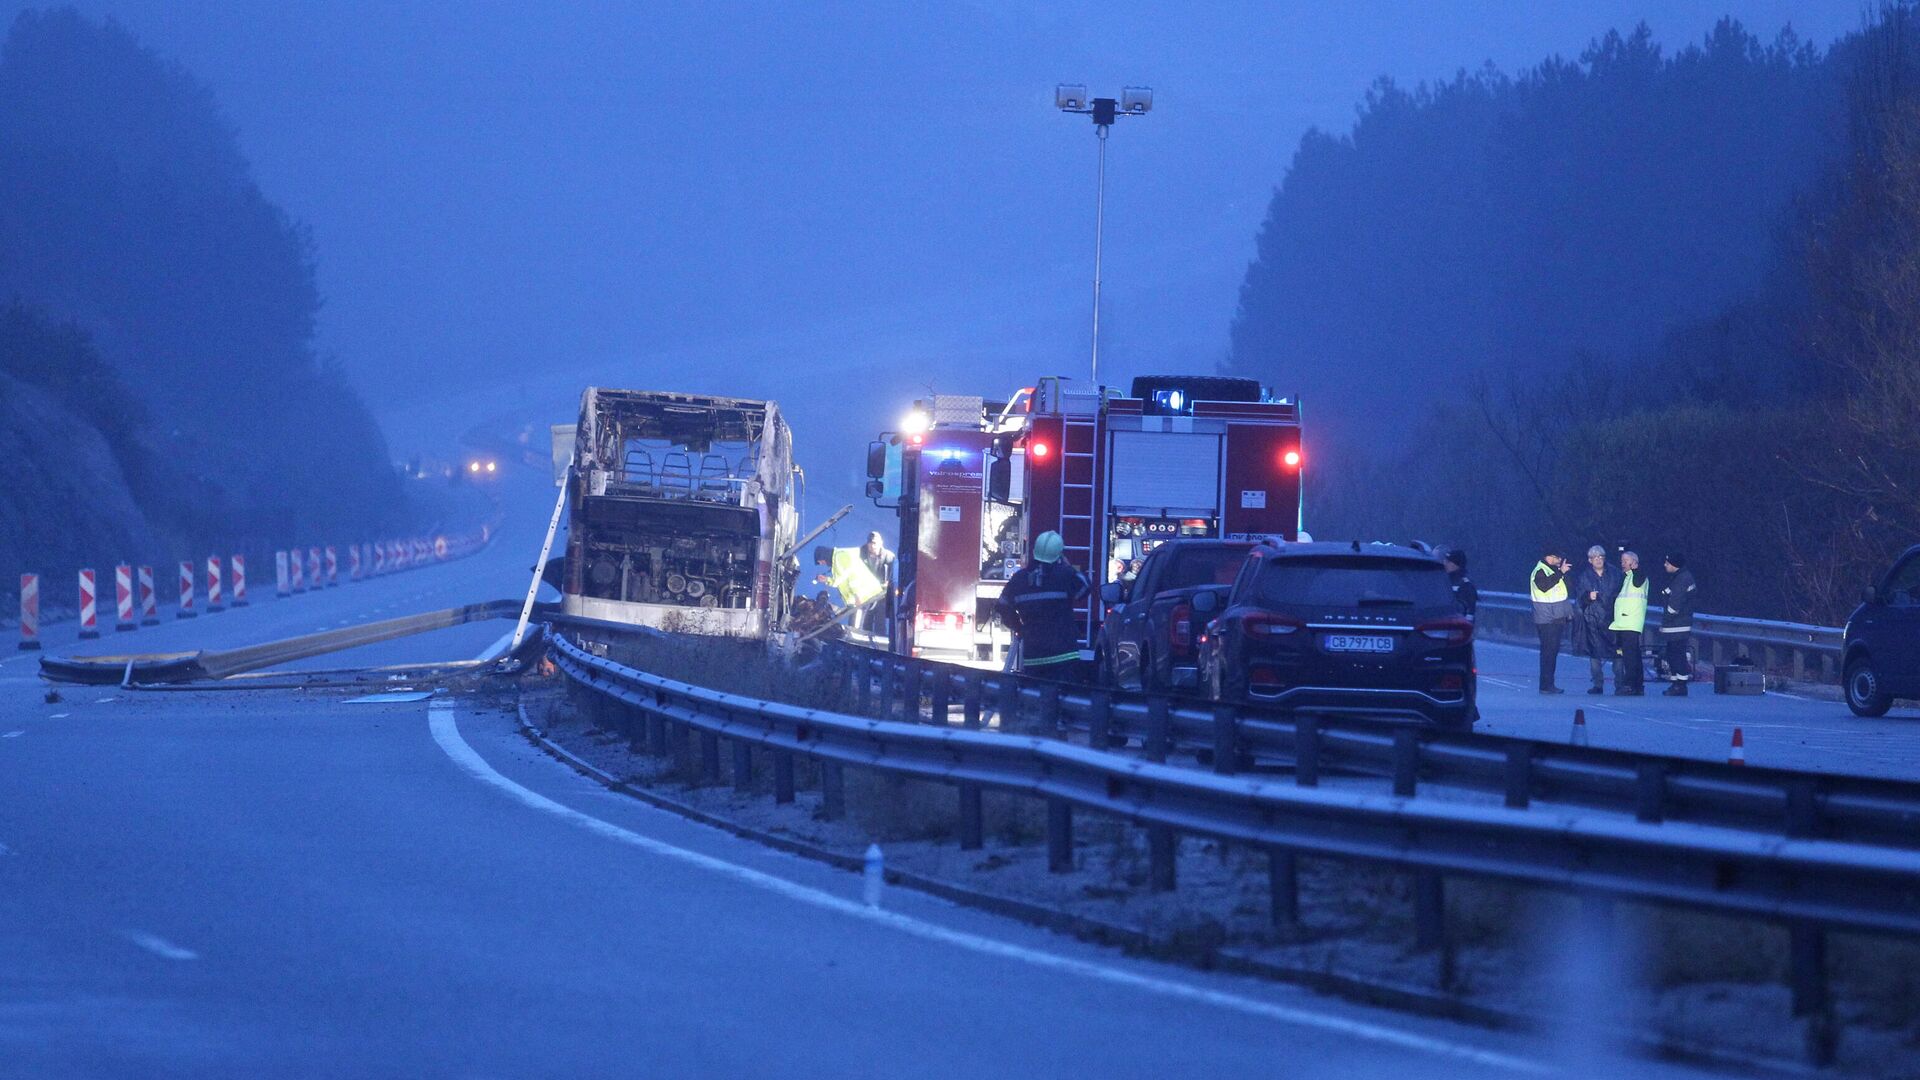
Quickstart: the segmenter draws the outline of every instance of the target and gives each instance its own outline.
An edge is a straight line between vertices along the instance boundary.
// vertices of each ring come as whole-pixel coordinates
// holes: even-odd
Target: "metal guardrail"
[[[315,656],[479,621],[518,616],[521,601],[501,599],[372,622],[229,650],[175,653],[68,657],[47,655],[40,662],[42,675],[54,681],[96,684],[118,683],[124,680],[146,684],[175,683],[228,677]]]
[[[1394,793],[1411,796],[1423,782],[1482,794],[1515,809],[1539,802],[1601,810],[1645,822],[1684,822],[1742,829],[1779,837],[1820,837],[1920,850],[1920,783],[1748,766],[1487,734],[1455,733],[1253,704],[1221,705],[1181,696],[1073,686],[1017,674],[987,671],[833,643],[827,656],[842,669],[859,713],[941,726],[980,727],[984,715],[996,712],[1000,730],[1084,731],[1088,745],[1101,748],[1123,740],[1148,761],[1164,762],[1173,751],[1194,752],[1223,772],[1255,764],[1288,766],[1303,787],[1317,784],[1322,772],[1391,778]]]
[[[1695,613],[1692,632],[1700,647],[1700,659],[1719,667],[1744,653],[1764,670],[1789,672],[1794,679],[1838,683],[1844,635],[1843,628]],[[1531,600],[1524,593],[1480,592],[1476,620],[1504,635],[1528,641],[1534,637]],[[1647,632],[1650,638],[1659,629],[1661,611],[1651,605],[1647,615]]]
[[[1829,1015],[1824,944],[1828,927],[1920,936],[1920,852],[1862,842],[1757,833],[1690,823],[1598,816],[1327,788],[1231,774],[1241,725],[1230,721],[1217,725],[1216,774],[1070,744],[1053,738],[869,718],[766,701],[688,684],[598,657],[556,632],[548,636],[558,669],[605,707],[594,720],[656,754],[695,762],[708,782],[720,782],[720,740],[733,744],[735,784],[750,779],[755,749],[771,756],[776,801],[794,800],[796,755],[821,762],[822,812],[830,819],[844,813],[844,766],[957,786],[962,848],[982,846],[980,791],[987,788],[1045,800],[1049,867],[1072,868],[1072,814],[1078,809],[1108,814],[1147,827],[1155,888],[1172,888],[1176,836],[1183,834],[1257,846],[1269,854],[1275,920],[1293,921],[1298,911],[1296,857],[1302,854],[1391,865],[1414,873],[1415,931],[1421,946],[1445,950],[1443,876],[1463,874],[1590,896],[1672,904],[1785,923],[1790,929],[1795,1013]]]

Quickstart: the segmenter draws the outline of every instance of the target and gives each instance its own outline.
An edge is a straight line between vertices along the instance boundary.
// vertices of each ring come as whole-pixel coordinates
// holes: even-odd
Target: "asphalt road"
[[[762,848],[601,790],[536,751],[516,734],[508,703],[482,691],[401,703],[355,703],[343,692],[161,692],[69,687],[52,704],[17,662],[0,672],[0,1076],[890,1076],[920,1072],[956,1076],[1493,1076],[1593,1070],[1564,1040],[1542,1041],[1353,1006],[1281,986],[1155,966],[896,888],[876,911],[861,904],[858,878]],[[362,618],[503,595],[523,580],[542,521],[509,526],[499,547],[468,560],[128,635],[149,648],[224,647]],[[498,623],[424,639],[359,650],[365,663],[474,655],[506,628]],[[1608,1075],[1681,1076],[1681,1069],[1612,1063]]]

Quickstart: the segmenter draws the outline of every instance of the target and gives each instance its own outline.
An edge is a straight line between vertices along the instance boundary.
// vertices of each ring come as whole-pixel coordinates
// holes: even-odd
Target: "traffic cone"
[[[1733,730],[1729,754],[1728,764],[1735,766],[1744,766],[1746,762],[1743,733],[1741,728],[1737,727]]]
[[[1585,719],[1583,709],[1576,709],[1569,741],[1569,745],[1584,747],[1589,746],[1588,730]]]

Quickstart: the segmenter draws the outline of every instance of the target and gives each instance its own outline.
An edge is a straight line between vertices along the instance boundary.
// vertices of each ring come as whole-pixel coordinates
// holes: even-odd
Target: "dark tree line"
[[[1414,93],[1376,87],[1351,138],[1309,135],[1265,225],[1234,328],[1231,366],[1281,386],[1306,385],[1320,454],[1308,506],[1321,533],[1424,538],[1466,544],[1483,584],[1515,588],[1543,544],[1633,543],[1646,558],[1683,550],[1700,570],[1709,610],[1835,622],[1897,549],[1920,540],[1920,57],[1919,6],[1906,0],[1880,8],[1860,32],[1819,50],[1784,32],[1767,43],[1724,21],[1701,44],[1664,56],[1643,30],[1598,41],[1577,63],[1552,61],[1512,79],[1488,71]],[[1318,253],[1339,248],[1330,280],[1316,280]],[[1387,222],[1437,230],[1403,238]]]
[[[354,391],[314,354],[312,335],[320,303],[307,233],[261,192],[209,90],[184,69],[159,57],[114,22],[98,23],[67,9],[19,15],[0,50],[0,304],[8,305],[0,370],[47,389],[98,430],[115,452],[138,510],[159,535],[196,548],[241,536],[295,542],[390,523],[404,511],[383,437]],[[35,371],[57,356],[65,370]]]

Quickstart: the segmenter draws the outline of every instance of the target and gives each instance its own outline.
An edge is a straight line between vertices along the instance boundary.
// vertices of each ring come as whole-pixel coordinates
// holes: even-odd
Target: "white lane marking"
[[[155,935],[134,931],[127,931],[124,936],[133,944],[162,958],[179,961],[198,960],[198,953],[173,944]]]
[[[14,731],[7,732],[3,735],[0,735],[0,738],[15,738],[23,735],[27,732],[23,730],[16,730]]]
[[[64,713],[51,714],[48,719],[60,719],[69,717],[70,713]]]
[[[429,704],[430,734],[448,756],[473,777],[500,790],[530,808],[549,813],[602,836],[811,906],[889,927],[912,936],[982,954],[1185,1001],[1224,1008],[1259,1017],[1520,1073],[1546,1075],[1550,1070],[1534,1062],[1456,1042],[1199,987],[946,928],[895,912],[868,907],[861,903],[641,835],[573,809],[522,786],[494,770],[459,734],[452,702],[441,700]]]
[[[98,699],[93,703],[99,704],[102,703],[109,703],[115,701],[115,697],[110,696]]]

